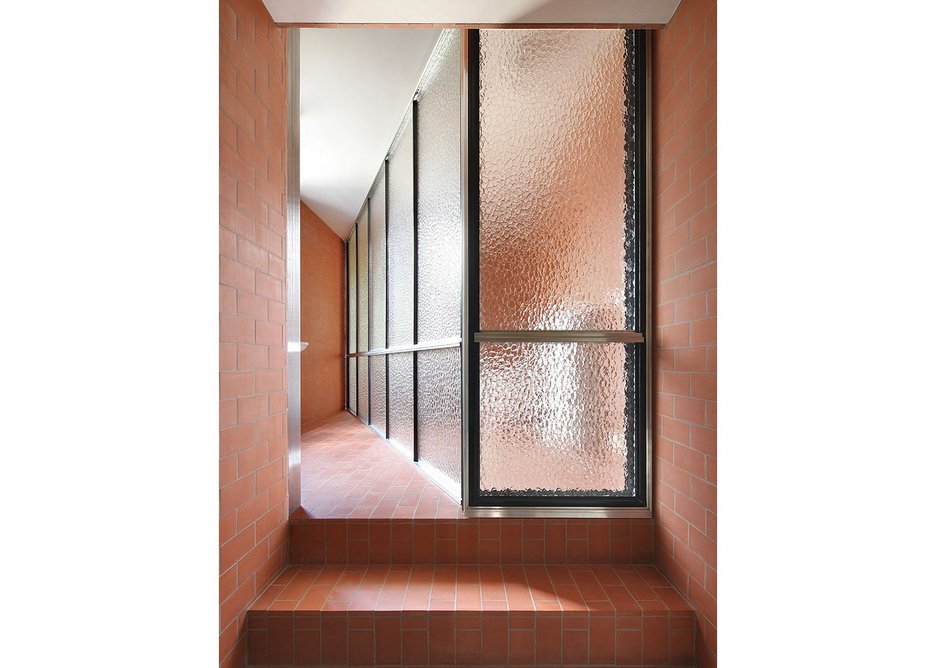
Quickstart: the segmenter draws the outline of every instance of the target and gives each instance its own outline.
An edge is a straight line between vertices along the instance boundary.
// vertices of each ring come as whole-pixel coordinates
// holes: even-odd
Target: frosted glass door
[[[477,51],[477,269],[478,377],[476,502],[489,505],[558,505],[593,501],[606,505],[639,505],[643,490],[640,442],[643,427],[641,385],[644,368],[642,301],[642,237],[639,189],[640,161],[637,36],[630,30],[480,30]]]

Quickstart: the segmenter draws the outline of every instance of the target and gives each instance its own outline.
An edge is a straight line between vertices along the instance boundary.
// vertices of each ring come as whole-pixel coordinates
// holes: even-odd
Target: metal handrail
[[[456,348],[461,346],[461,339],[452,339],[454,340],[433,341],[407,346],[398,346],[389,348],[370,350],[372,351],[350,353],[345,355],[346,358],[353,358],[374,356],[430,350],[450,348]]]
[[[490,330],[474,333],[474,341],[478,343],[507,342],[580,342],[603,343],[611,342],[634,343],[643,343],[645,338],[643,333],[629,330],[615,330],[599,331],[581,330],[577,331],[569,330],[509,331],[497,331]]]

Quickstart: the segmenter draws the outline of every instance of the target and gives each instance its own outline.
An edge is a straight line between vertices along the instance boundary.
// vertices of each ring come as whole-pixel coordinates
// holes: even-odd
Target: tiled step
[[[461,519],[293,519],[290,524],[290,563],[297,564],[518,564],[648,563],[652,561],[652,519]]]
[[[329,666],[352,665],[408,666],[568,666],[572,665],[683,666],[693,665],[695,629],[692,609],[652,565],[590,564],[586,565],[523,565],[289,566],[248,610],[248,663],[252,666]]]

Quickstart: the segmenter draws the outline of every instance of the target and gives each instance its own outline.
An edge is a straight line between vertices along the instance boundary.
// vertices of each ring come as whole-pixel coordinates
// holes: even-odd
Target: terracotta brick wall
[[[303,429],[342,410],[344,406],[344,339],[346,330],[345,315],[345,285],[344,280],[345,244],[317,215],[303,203],[301,207],[301,240],[300,285],[301,305],[301,340],[309,342],[309,347],[301,354],[301,419]]]
[[[699,626],[697,653],[700,666],[715,666],[717,566],[716,559],[716,406],[716,0],[683,0],[668,27],[653,34],[655,303],[655,334],[656,338],[654,495],[656,562],[696,608]]]
[[[241,666],[245,655],[245,608],[285,564],[287,551],[285,285],[286,31],[276,28],[260,0],[220,0],[220,528],[220,665]]]

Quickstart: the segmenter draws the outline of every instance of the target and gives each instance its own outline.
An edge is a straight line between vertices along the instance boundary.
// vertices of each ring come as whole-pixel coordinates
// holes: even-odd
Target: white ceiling
[[[331,229],[344,239],[350,230],[402,118],[440,31],[433,28],[343,28],[310,28],[300,30],[300,197]],[[581,23],[665,25],[672,16],[680,0],[263,0],[275,22],[297,24],[416,24]]]
[[[344,28],[340,29],[304,29],[300,31],[300,197],[339,237],[346,238],[398,128],[440,31],[426,28]]]
[[[263,0],[275,23],[371,24],[406,23],[426,24],[430,23],[471,25],[509,23],[596,23],[661,26],[669,22],[680,0]]]

